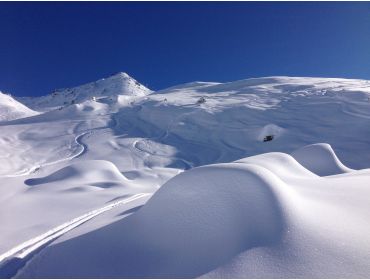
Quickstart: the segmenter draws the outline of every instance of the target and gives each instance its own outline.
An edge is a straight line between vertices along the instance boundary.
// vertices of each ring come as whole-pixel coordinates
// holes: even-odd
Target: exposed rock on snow
[[[107,78],[76,87],[65,89],[59,89],[48,95],[40,97],[22,97],[18,99],[27,105],[31,108],[42,111],[48,111],[63,106],[67,106],[83,102],[89,100],[95,99],[95,101],[101,99],[108,101],[118,100],[117,99],[119,95],[134,96],[144,96],[152,92],[127,74],[122,72],[120,72]]]

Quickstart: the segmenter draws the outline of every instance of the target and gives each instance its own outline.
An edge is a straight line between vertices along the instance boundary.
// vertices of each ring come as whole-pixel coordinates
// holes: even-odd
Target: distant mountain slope
[[[249,79],[226,83],[202,82],[193,82],[154,92],[140,85],[126,74],[120,73],[109,78],[51,95],[27,100],[37,109],[48,112],[34,117],[13,121],[11,125],[1,127],[0,143],[5,143],[0,149],[0,153],[12,155],[0,159],[0,174],[5,175],[28,173],[35,168],[75,157],[81,149],[75,139],[83,139],[89,150],[85,155],[91,159],[108,159],[118,166],[121,171],[128,172],[150,168],[172,167],[182,169],[208,164],[233,161],[245,157],[267,152],[281,152],[290,153],[303,146],[315,143],[329,143],[336,152],[339,159],[351,169],[370,167],[370,82],[365,80],[324,78],[284,77],[270,77]],[[124,157],[132,157],[132,163],[128,164]],[[272,141],[263,142],[267,136],[272,136]],[[11,139],[4,135],[14,135]],[[76,104],[71,105],[73,99]],[[91,100],[94,96],[96,101]]]
[[[135,113],[136,129],[145,129],[136,120],[142,120],[142,125],[147,127],[149,123],[164,133],[155,140],[176,147],[186,160],[192,162],[195,166],[219,162],[228,162],[247,156],[274,151],[290,153],[303,146],[322,142],[331,144],[342,162],[352,168],[370,167],[370,153],[363,151],[370,151],[370,81],[364,80],[329,78],[284,77],[263,77],[224,83],[211,83],[197,82],[180,85],[153,93],[140,103],[140,110]],[[272,136],[272,141],[263,142],[266,136]],[[132,119],[125,115],[126,120]]]
[[[38,113],[30,109],[13,98],[9,95],[0,92],[0,121],[8,121],[35,115],[38,114]]]
[[[94,82],[71,88],[59,89],[48,95],[39,97],[22,97],[18,98],[19,101],[36,110],[43,111],[47,111],[61,107],[83,102],[88,100],[106,98],[117,99],[117,96],[121,95],[132,96],[144,96],[152,92],[150,90],[125,73],[120,72],[107,78],[104,78]]]

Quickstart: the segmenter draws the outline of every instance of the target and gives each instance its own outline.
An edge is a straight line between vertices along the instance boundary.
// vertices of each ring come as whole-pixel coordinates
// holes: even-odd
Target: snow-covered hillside
[[[250,79],[227,83],[193,82],[153,92],[122,72],[105,79],[72,89],[60,90],[44,97],[18,99],[37,112],[32,116],[6,119],[0,125],[0,276],[7,277],[120,278],[131,277],[220,277],[224,278],[275,277],[370,277],[370,267],[367,260],[370,256],[370,227],[367,221],[370,209],[370,163],[370,81],[324,78],[271,77]]]
[[[8,121],[16,119],[21,118],[32,116],[38,114],[38,113],[32,110],[19,102],[13,98],[9,95],[5,94],[0,91],[0,122],[3,121]]]
[[[20,97],[19,100],[31,108],[38,111],[46,111],[94,99],[95,100],[116,101],[118,95],[133,96],[143,96],[149,94],[151,91],[124,72],[119,72],[107,78],[103,79],[77,87],[62,89],[57,89],[52,93],[48,95],[40,97]]]

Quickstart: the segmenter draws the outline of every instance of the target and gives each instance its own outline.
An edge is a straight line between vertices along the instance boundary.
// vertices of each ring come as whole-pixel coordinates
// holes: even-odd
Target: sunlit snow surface
[[[17,101],[6,95],[0,102],[3,114],[0,124],[0,277],[50,278],[201,277],[243,278],[306,277],[370,277],[370,187],[370,138],[370,82],[364,80],[276,77],[250,79],[228,83],[193,82],[153,93],[123,72],[80,87],[58,90],[50,95],[37,98],[21,98]],[[262,141],[269,135],[273,136],[272,141]]]

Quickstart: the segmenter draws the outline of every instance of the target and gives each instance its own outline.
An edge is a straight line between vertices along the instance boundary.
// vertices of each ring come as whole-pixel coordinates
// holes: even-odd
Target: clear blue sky
[[[56,88],[69,87],[96,80],[119,71],[124,71],[154,90],[190,81],[231,81],[244,78],[276,75],[341,77],[370,79],[370,3],[362,2],[318,2],[302,3],[286,2],[282,3],[262,2],[186,2],[129,3],[125,2],[54,2],[44,3],[0,2],[0,89],[19,96],[44,95]]]

